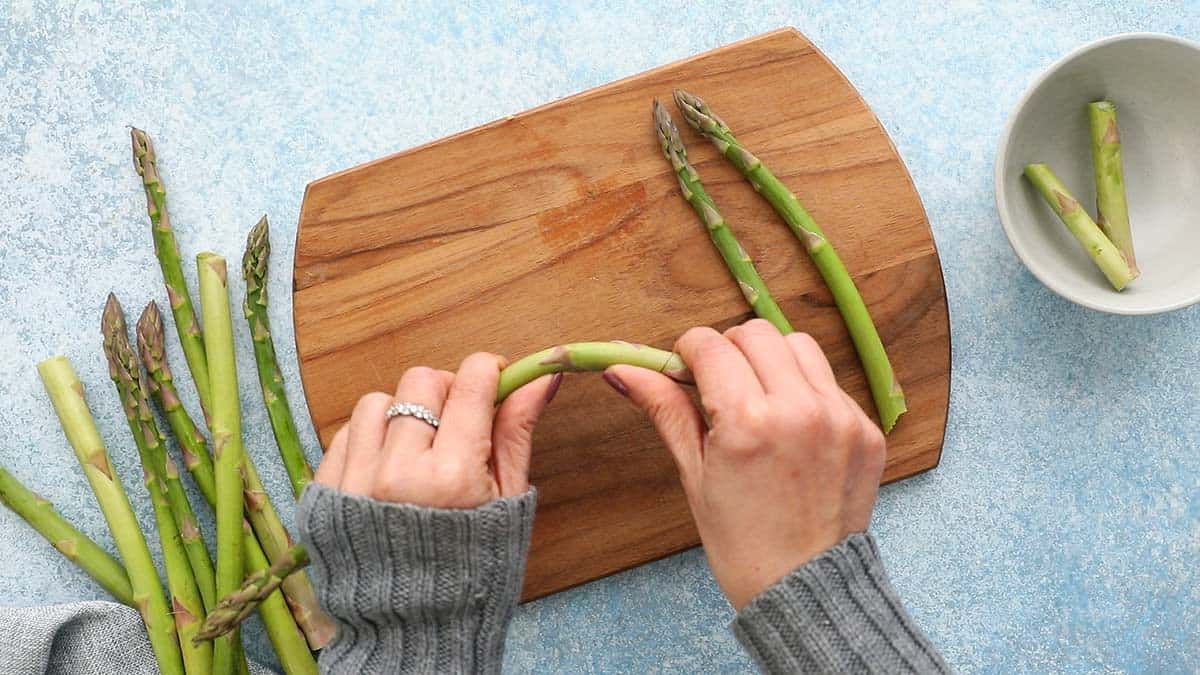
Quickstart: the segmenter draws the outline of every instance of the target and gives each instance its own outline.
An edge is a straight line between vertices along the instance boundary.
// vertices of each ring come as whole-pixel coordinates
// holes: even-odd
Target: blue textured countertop
[[[97,322],[104,295],[113,289],[133,313],[148,297],[164,300],[146,231],[143,201],[128,156],[127,124],[146,128],[157,141],[181,247],[190,254],[209,246],[235,259],[247,228],[265,211],[274,224],[273,316],[294,406],[303,409],[290,334],[289,276],[292,241],[304,185],[317,177],[784,24],[798,27],[842,69],[878,114],[911,171],[939,244],[949,296],[954,347],[951,415],[942,462],[936,471],[882,490],[873,527],[896,585],[917,620],[956,668],[965,672],[1200,671],[1200,376],[1197,364],[1200,309],[1147,318],[1109,317],[1078,308],[1047,291],[1023,269],[1004,241],[992,206],[991,161],[1005,116],[1034,74],[1077,44],[1112,33],[1147,29],[1200,39],[1200,5],[1184,1],[1087,3],[853,2],[599,3],[587,10],[525,3],[414,3],[402,12],[280,2],[237,10],[102,2],[45,3],[16,0],[0,8],[0,443],[0,463],[48,497],[85,531],[110,547],[110,539],[38,382],[33,364],[54,352],[69,355],[86,384],[103,435],[117,448],[127,433],[100,357]],[[749,666],[726,627],[731,614],[695,550],[523,606],[511,627],[507,661],[513,671],[628,672],[745,671]],[[104,597],[102,592],[5,511],[0,513],[0,604],[34,604]],[[268,447],[267,425],[251,378],[242,377],[251,446]],[[282,503],[287,481],[279,461],[261,461],[264,480]],[[128,482],[136,475],[134,452],[118,452],[114,464]],[[129,490],[139,514],[150,513],[142,489]],[[264,645],[256,626],[250,633],[257,655]],[[242,351],[242,372],[253,372],[249,353]]]

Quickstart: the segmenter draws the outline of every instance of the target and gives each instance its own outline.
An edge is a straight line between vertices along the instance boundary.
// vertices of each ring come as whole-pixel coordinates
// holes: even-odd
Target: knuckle
[[[769,322],[764,319],[759,318],[755,318],[743,324],[743,328],[745,332],[757,335],[779,335],[779,331]]]
[[[820,354],[822,351],[818,343],[810,334],[803,332],[793,332],[785,337],[790,342],[795,349],[802,353],[815,353]]]
[[[437,370],[425,366],[418,366],[409,369],[401,376],[401,385],[416,384],[427,384],[439,382],[440,377]]]
[[[698,326],[689,329],[680,337],[675,346],[681,350],[688,350],[693,349],[700,345],[711,342],[713,337],[719,337],[719,335],[714,329],[704,326]]]
[[[375,391],[362,396],[356,404],[351,417],[374,414],[381,409],[385,409],[390,406],[393,398],[391,395],[381,392]]]
[[[772,428],[773,416],[768,405],[763,402],[747,400],[743,400],[735,407],[733,411],[736,424],[747,432],[750,436],[759,437],[767,435]]]

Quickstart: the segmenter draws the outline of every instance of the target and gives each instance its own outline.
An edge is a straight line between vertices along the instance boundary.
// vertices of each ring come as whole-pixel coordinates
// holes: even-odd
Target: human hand
[[[470,509],[502,497],[521,495],[527,488],[533,430],[543,408],[555,396],[562,374],[541,377],[512,393],[498,408],[494,405],[502,357],[479,352],[464,359],[457,373],[421,367],[408,369],[401,378],[395,396],[380,392],[367,394],[358,401],[348,423],[336,433],[316,473],[314,481],[341,491],[385,501],[440,508]],[[387,419],[387,409],[396,401],[422,405],[441,419],[438,428],[409,415]]]
[[[794,333],[784,337],[765,320],[756,319],[720,334],[710,328],[692,328],[676,343],[676,349],[695,376],[705,416],[677,383],[656,372],[627,366],[613,366],[604,375],[611,385],[626,395],[650,417],[675,460],[714,577],[736,611],[806,561],[868,525],[884,463],[886,443],[880,430],[838,385],[823,351],[808,334]]]

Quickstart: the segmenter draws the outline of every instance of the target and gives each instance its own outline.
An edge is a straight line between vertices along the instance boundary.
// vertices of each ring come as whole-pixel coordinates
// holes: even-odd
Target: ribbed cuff
[[[732,626],[736,636],[764,673],[943,673],[950,672],[938,654],[904,610],[884,571],[873,537],[867,533],[853,534],[841,543],[804,564],[759,595],[737,615]]]
[[[502,498],[477,508],[465,510],[437,509],[384,502],[347,494],[313,483],[304,490],[297,511],[298,530],[313,562],[312,573],[319,601],[337,624],[337,636],[320,653],[321,672],[351,673],[466,672],[494,673],[500,671],[505,634],[521,590],[536,500],[534,489],[518,497]]]

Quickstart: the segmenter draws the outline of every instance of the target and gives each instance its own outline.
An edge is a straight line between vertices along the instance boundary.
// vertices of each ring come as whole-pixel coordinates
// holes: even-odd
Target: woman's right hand
[[[838,385],[823,351],[809,335],[797,332],[784,337],[766,321],[756,319],[721,334],[710,328],[692,328],[677,342],[676,349],[695,375],[704,415],[677,383],[658,373],[629,366],[614,366],[604,373],[607,381],[646,412],[676,461],[714,578],[737,611],[797,567],[856,532],[867,529],[885,459],[885,440],[880,430]]]

